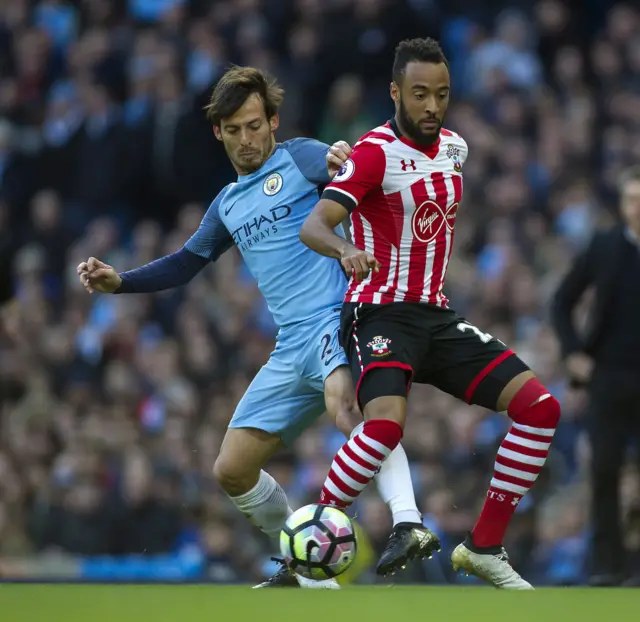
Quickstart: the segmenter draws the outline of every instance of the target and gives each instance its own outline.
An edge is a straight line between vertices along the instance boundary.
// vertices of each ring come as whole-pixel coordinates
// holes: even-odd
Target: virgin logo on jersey
[[[282,205],[269,210],[267,214],[262,214],[247,221],[231,233],[235,243],[242,252],[246,251],[255,245],[275,235],[278,231],[277,223],[286,218],[291,214],[291,207],[287,205]]]
[[[448,207],[446,213],[435,201],[427,200],[415,209],[412,219],[412,228],[413,234],[420,242],[427,243],[432,241],[438,234],[444,225],[451,231],[454,230],[458,206],[457,202]]]

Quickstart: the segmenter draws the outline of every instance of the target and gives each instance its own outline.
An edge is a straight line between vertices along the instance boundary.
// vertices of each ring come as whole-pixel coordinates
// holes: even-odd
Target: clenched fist
[[[354,247],[352,247],[343,252],[341,259],[341,263],[347,275],[352,276],[356,282],[360,282],[368,276],[371,270],[378,272],[380,268],[379,262],[372,254]]]
[[[352,149],[348,143],[344,141],[338,141],[329,148],[325,158],[327,165],[327,169],[330,177],[333,179],[344,163],[348,160],[352,153]]]
[[[96,291],[103,293],[113,293],[120,287],[122,280],[113,267],[91,256],[88,261],[80,263],[77,268],[77,273],[82,284],[89,293]]]

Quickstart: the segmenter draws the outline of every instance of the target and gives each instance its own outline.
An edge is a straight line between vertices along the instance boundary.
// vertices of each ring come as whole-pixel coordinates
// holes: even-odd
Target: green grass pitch
[[[640,620],[640,589],[546,589],[525,593],[503,592],[488,588],[464,587],[348,587],[340,591],[321,591],[274,589],[270,590],[252,590],[248,587],[186,586],[11,585],[4,584],[0,586],[0,620],[8,622],[201,622],[346,622],[449,622],[599,622],[609,620]]]

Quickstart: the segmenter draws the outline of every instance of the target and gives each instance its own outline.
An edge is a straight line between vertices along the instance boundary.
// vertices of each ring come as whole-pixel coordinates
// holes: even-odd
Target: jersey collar
[[[413,148],[427,156],[431,159],[433,159],[438,155],[440,144],[440,135],[435,142],[429,145],[421,145],[408,138],[402,134],[397,124],[395,117],[393,117],[386,123],[393,131],[398,139],[405,144]]]

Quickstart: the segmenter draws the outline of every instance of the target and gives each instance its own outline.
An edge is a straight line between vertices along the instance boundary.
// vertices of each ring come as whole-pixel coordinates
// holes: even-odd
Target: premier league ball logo
[[[355,170],[355,165],[353,160],[349,159],[341,167],[336,175],[333,180],[335,182],[342,182],[348,180],[353,174]]]

